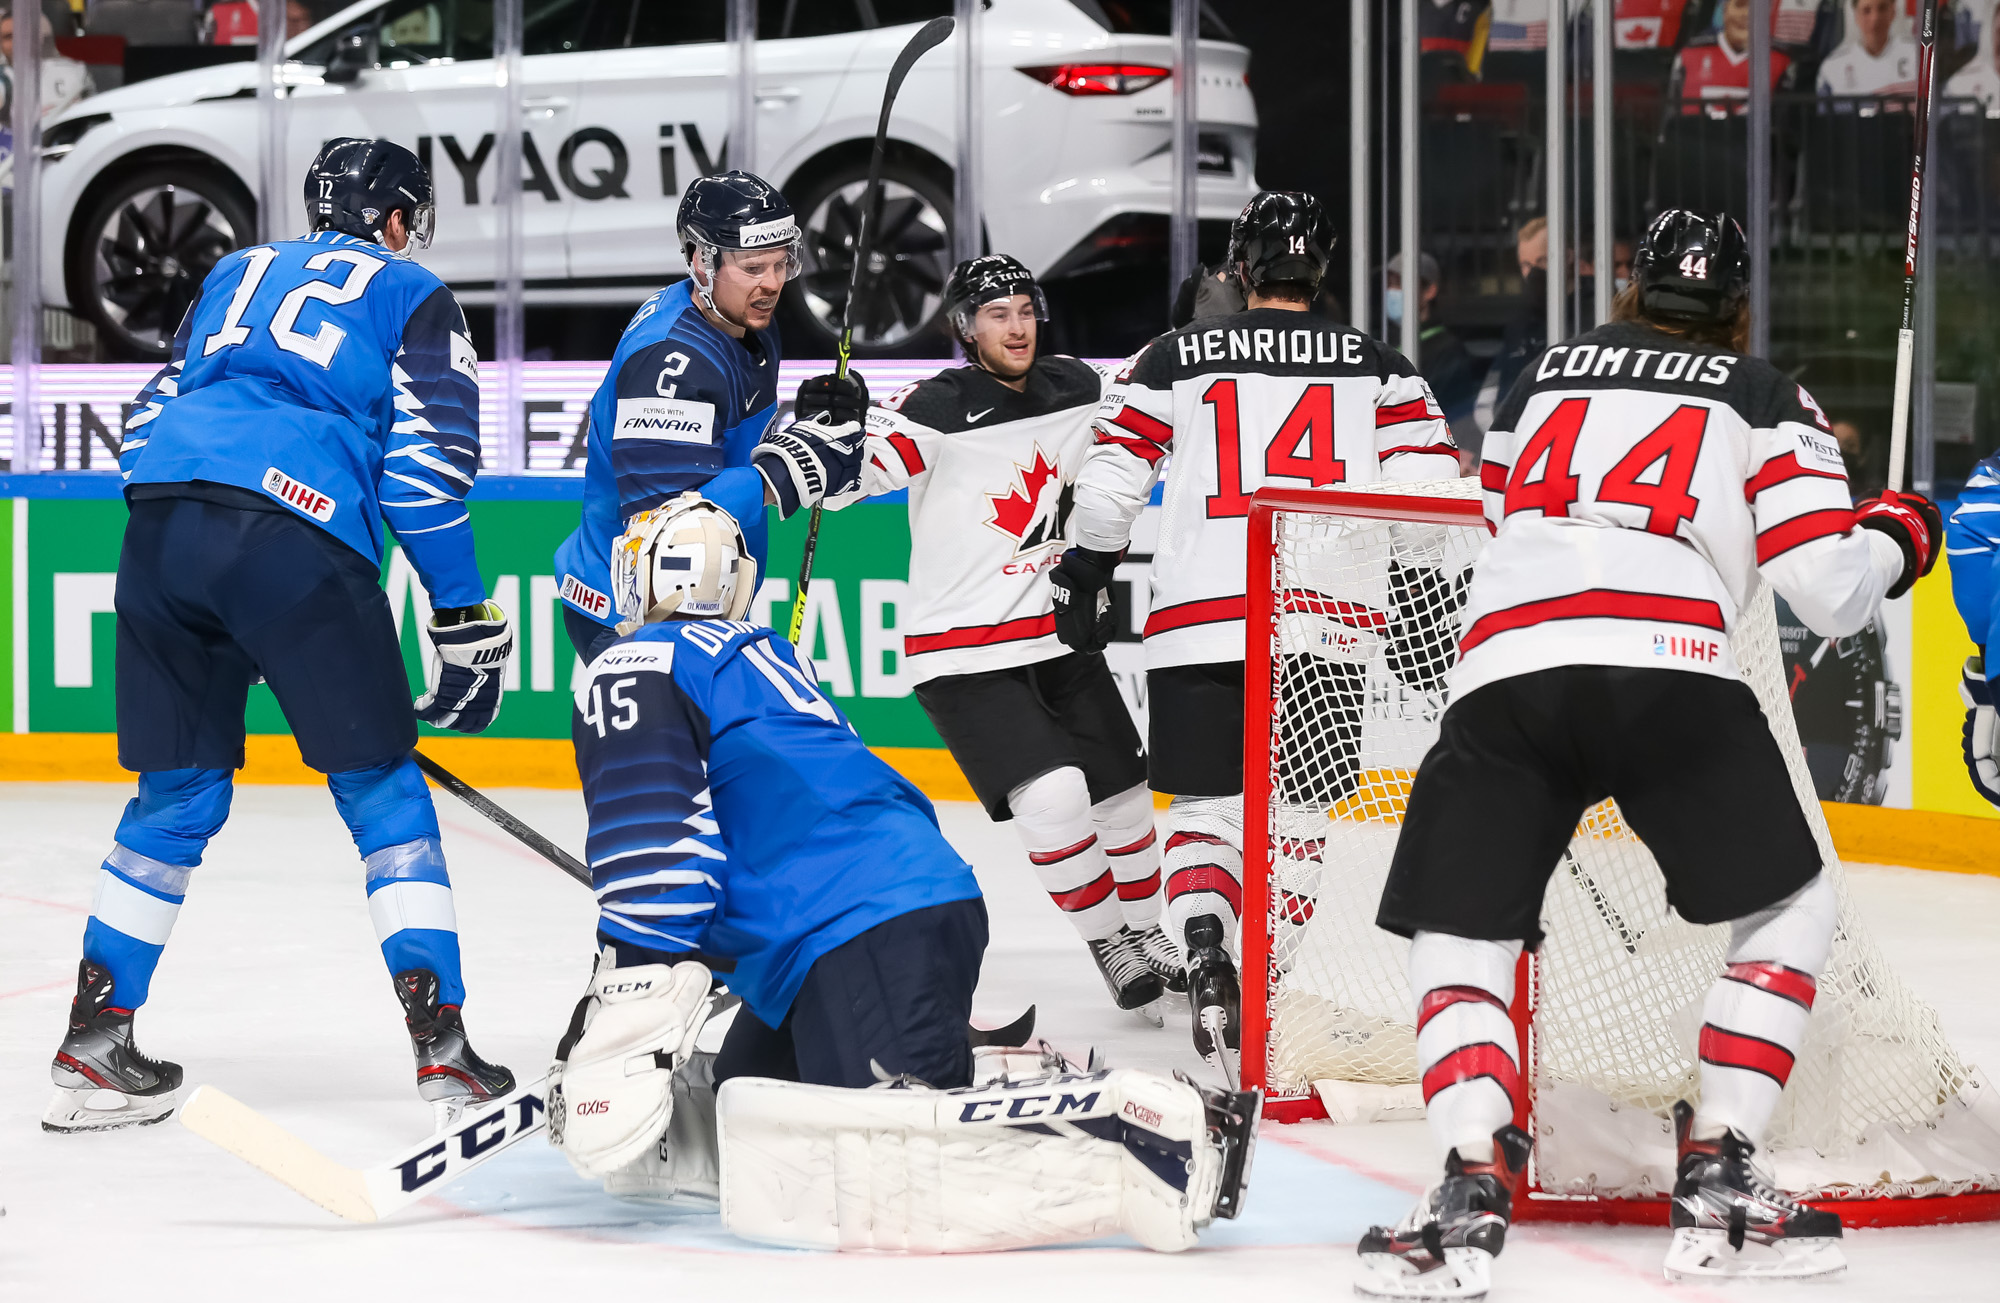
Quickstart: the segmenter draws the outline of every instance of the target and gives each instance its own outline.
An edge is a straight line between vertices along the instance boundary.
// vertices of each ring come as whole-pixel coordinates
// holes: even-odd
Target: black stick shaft
[[[427,777],[586,887],[593,886],[590,870],[582,863],[518,818],[501,807],[419,751],[412,752],[415,763]]]
[[[1927,176],[1928,134],[1934,88],[1937,0],[1923,0],[1919,15],[1919,40],[1912,168],[1906,236],[1904,291],[1898,339],[1893,397],[1891,441],[1887,486],[1893,492],[1902,489],[1909,437],[1909,413],[1914,367],[1915,306],[1918,276],[1920,230]]]

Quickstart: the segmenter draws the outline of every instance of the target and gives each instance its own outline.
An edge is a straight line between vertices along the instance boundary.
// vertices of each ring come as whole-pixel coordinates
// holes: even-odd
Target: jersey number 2
[[[1315,488],[1344,481],[1345,463],[1334,455],[1333,386],[1326,384],[1310,384],[1264,449],[1265,474],[1271,477],[1302,478]],[[1210,385],[1200,400],[1214,408],[1217,458],[1217,492],[1206,499],[1206,515],[1210,519],[1247,516],[1250,498],[1244,487],[1237,381],[1223,378]]]
[[[1708,408],[1684,404],[1627,452],[1604,476],[1594,497],[1598,501],[1642,507],[1647,510],[1646,531],[1672,537],[1682,521],[1693,519],[1700,502],[1688,493],[1704,438]],[[1579,477],[1570,469],[1575,447],[1592,399],[1569,398],[1562,401],[1522,447],[1504,491],[1504,515],[1539,509],[1545,517],[1565,517],[1580,495]],[[1639,477],[1660,464],[1657,482],[1647,483]],[[1542,475],[1537,479],[1528,478],[1540,463]]]
[[[303,283],[285,295],[267,328],[279,348],[329,368],[348,332],[330,322],[322,322],[315,334],[307,335],[294,329],[299,315],[309,301],[318,300],[334,307],[357,300],[384,264],[380,258],[353,250],[331,250],[311,257],[304,265],[308,271],[326,272],[339,262],[349,269],[340,284],[318,279]],[[202,357],[211,356],[222,349],[245,343],[252,330],[241,321],[279,251],[263,246],[245,251],[245,271],[228,305],[221,327],[203,342]]]

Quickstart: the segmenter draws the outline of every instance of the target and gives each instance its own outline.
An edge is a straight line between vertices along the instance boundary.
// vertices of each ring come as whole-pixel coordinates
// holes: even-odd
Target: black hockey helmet
[[[988,302],[1021,294],[1029,296],[1036,320],[1045,322],[1050,318],[1045,295],[1029,269],[1015,258],[1004,254],[988,254],[959,263],[949,277],[943,291],[942,308],[954,333],[962,342],[970,339],[972,321],[979,307]]]
[[[1740,225],[1724,213],[1705,214],[1686,209],[1668,208],[1652,221],[1639,243],[1633,259],[1633,274],[1644,310],[1650,316],[1694,323],[1722,323],[1735,318],[1747,293],[1749,262],[1747,241]]]
[[[403,210],[411,248],[428,249],[434,228],[434,195],[427,168],[413,152],[387,139],[337,138],[327,143],[306,172],[304,194],[311,231],[331,230],[380,243],[388,217],[393,211]]]
[[[1263,191],[1252,198],[1232,224],[1228,262],[1239,269],[1247,289],[1259,289],[1275,283],[1290,283],[1317,292],[1337,240],[1319,199],[1307,192]]]
[[[798,271],[800,231],[791,206],[782,193],[761,178],[740,170],[697,178],[686,187],[677,212],[676,228],[685,253],[697,246],[715,250],[759,250],[786,247],[791,259],[790,275]]]

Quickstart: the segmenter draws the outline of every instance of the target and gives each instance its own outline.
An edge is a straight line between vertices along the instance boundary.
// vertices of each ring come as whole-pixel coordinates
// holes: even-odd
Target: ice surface
[[[37,1128],[96,873],[128,789],[109,784],[0,785],[0,1299],[119,1294],[150,1299],[518,1299],[651,1297],[725,1303],[863,1298],[1320,1299],[1349,1297],[1354,1239],[1369,1221],[1398,1217],[1437,1163],[1422,1124],[1265,1126],[1244,1219],[1217,1225],[1196,1252],[1169,1259],[1116,1240],[1009,1256],[998,1279],[990,1262],[773,1252],[735,1242],[714,1218],[616,1202],[581,1180],[545,1145],[532,1139],[386,1225],[347,1226],[174,1124],[88,1136],[48,1136]],[[248,786],[200,870],[138,1026],[140,1045],[253,1105],[342,1163],[376,1162],[428,1130],[396,1004],[368,922],[359,861],[324,791]],[[470,1031],[480,1052],[530,1079],[541,1071],[588,971],[592,905],[587,892],[440,795],[464,945]],[[1851,1234],[1851,1271],[1841,1284],[1710,1291],[1663,1283],[1664,1231],[1522,1226],[1496,1269],[1495,1303],[1651,1298],[1990,1299],[2000,1296],[2000,1225]],[[1117,1064],[1197,1071],[1182,1009],[1159,1032],[1112,1008],[1079,942],[1038,889],[1013,836],[970,804],[939,807],[947,832],[980,872],[993,924],[975,1018],[996,1026],[1035,1002],[1043,1034],[1078,1059],[1095,1043]],[[2000,1075],[2000,1023],[1990,978],[2000,954],[2000,879],[1859,867],[1849,883],[1881,943],[1969,1059]],[[514,790],[495,797],[573,850],[582,844],[583,813],[576,793]]]

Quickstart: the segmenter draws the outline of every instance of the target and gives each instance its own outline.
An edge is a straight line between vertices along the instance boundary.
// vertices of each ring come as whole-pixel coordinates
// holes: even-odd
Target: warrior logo
[[[1063,482],[1059,467],[1037,443],[1032,461],[1027,467],[1016,464],[1016,475],[1004,495],[987,495],[993,511],[986,524],[1015,541],[1015,559],[1062,543],[1073,496],[1072,486]]]

